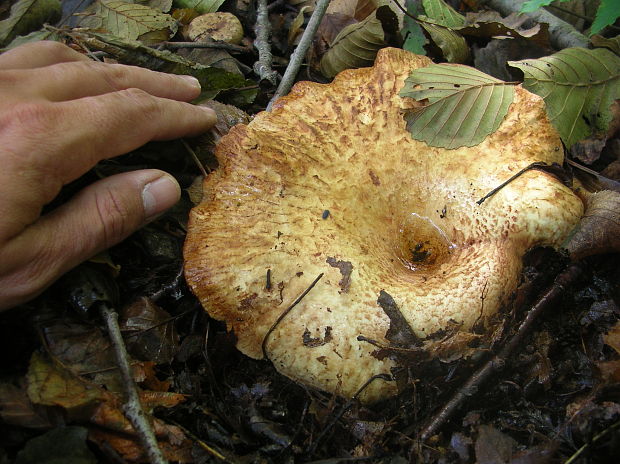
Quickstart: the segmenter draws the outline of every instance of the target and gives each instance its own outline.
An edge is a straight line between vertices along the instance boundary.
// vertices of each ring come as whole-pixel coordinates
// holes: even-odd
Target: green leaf
[[[134,65],[162,72],[191,75],[197,78],[201,84],[202,92],[198,100],[212,99],[222,91],[229,90],[238,94],[240,99],[248,103],[252,101],[258,91],[254,88],[241,91],[235,89],[249,87],[256,87],[255,81],[247,80],[242,76],[213,66],[206,66],[186,59],[176,54],[166,50],[157,50],[134,40],[122,39],[111,35],[101,34],[91,32],[89,37],[82,38],[83,42],[91,49],[104,51],[117,59],[121,63]]]
[[[11,8],[10,14],[8,18],[0,22],[0,45],[4,45],[12,41],[15,37],[27,34],[39,28],[44,24],[48,22],[54,22],[61,18],[61,6],[59,0],[18,0]]]
[[[403,45],[403,49],[416,54],[423,55],[427,54],[424,48],[428,41],[420,25],[412,18],[408,15],[417,16],[420,6],[415,2],[411,1],[407,3],[407,12],[410,14],[404,16],[403,27],[400,34],[405,38]]]
[[[88,432],[86,428],[75,426],[66,427],[53,429],[42,435],[34,438],[27,442],[24,448],[18,453],[15,464],[95,464],[98,462],[96,458],[89,449],[86,442]]]
[[[395,13],[387,6],[381,6],[375,12],[359,23],[352,24],[346,27],[336,36],[329,49],[322,58],[320,62],[320,72],[327,77],[333,77],[342,70],[363,67],[372,65],[379,49],[386,47],[386,36],[397,32],[398,23]]]
[[[465,146],[475,146],[481,142],[498,128],[503,120],[514,97],[514,86],[467,66],[451,64],[436,64],[427,67],[414,70],[406,80],[400,96],[413,98],[419,101],[427,99],[429,104],[419,109],[413,110],[406,114],[407,127],[414,139],[424,141],[431,146],[453,149]]]
[[[550,119],[560,134],[565,144],[569,147],[578,141],[586,138],[594,132],[606,132],[612,119],[610,107],[614,100],[620,98],[620,58],[607,49],[599,48],[592,50],[581,48],[567,48],[553,55],[539,59],[516,61],[508,61],[509,65],[521,69],[525,76],[524,87],[544,98]]]
[[[422,22],[421,25],[428,33],[433,41],[441,50],[446,60],[452,63],[464,63],[468,61],[470,54],[469,48],[463,36],[449,28],[428,22]]]
[[[616,0],[601,0],[599,7],[596,14],[595,19],[591,27],[590,34],[594,34],[599,32],[606,27],[614,23],[620,16],[620,1]]]
[[[168,13],[172,6],[173,0],[138,0],[132,3],[136,3],[144,5],[156,10],[160,11],[164,13]],[[131,3],[133,2],[128,2]]]
[[[423,0],[424,9],[426,13],[426,17],[432,22],[448,28],[456,28],[464,26],[465,22],[465,17],[457,12],[450,6],[443,1],[445,0]]]
[[[177,32],[177,22],[169,15],[143,5],[114,0],[110,1],[100,0],[95,7],[95,19],[81,25],[102,30],[118,37],[133,40],[139,40],[146,44],[152,44],[167,40]]]
[[[595,47],[603,47],[607,48],[612,51],[617,55],[620,55],[620,35],[614,37],[609,39],[599,35],[593,35],[590,40]]]
[[[547,6],[553,2],[555,0],[529,0],[523,4],[520,11],[521,13],[525,13],[532,12],[544,6]],[[566,1],[568,0],[563,0]]]
[[[173,3],[176,8],[181,8],[192,9],[196,11],[201,14],[204,14],[218,11],[219,7],[224,3],[224,0],[174,0]]]
[[[61,36],[56,31],[50,30],[44,28],[40,30],[32,32],[24,36],[19,36],[14,39],[7,45],[1,51],[3,52],[27,43],[30,43],[44,40],[57,41],[61,41]]]

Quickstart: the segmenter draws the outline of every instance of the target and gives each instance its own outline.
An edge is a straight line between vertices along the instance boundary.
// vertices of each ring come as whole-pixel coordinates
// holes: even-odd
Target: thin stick
[[[106,324],[109,336],[114,350],[122,381],[125,397],[125,403],[123,407],[123,412],[132,425],[135,430],[151,464],[167,464],[167,463],[158,445],[153,429],[142,408],[139,398],[138,392],[133,378],[128,360],[128,354],[123,340],[118,322],[118,314],[103,302],[100,307],[100,312]]]
[[[497,187],[493,189],[488,193],[476,202],[479,206],[487,199],[492,196],[511,182],[529,170],[542,166],[547,166],[542,162],[534,162],[522,169],[518,172],[505,181]]]
[[[595,443],[609,433],[620,427],[620,421],[618,421],[595,436],[590,441],[579,448],[569,459],[564,462],[564,464],[572,464],[588,447]]]
[[[190,439],[194,440],[196,444],[213,456],[227,463],[232,463],[225,456],[215,449],[203,441],[194,434],[184,426],[175,421],[170,421],[175,425],[182,429],[184,433],[190,437]]]
[[[189,152],[195,163],[205,178],[208,176],[208,172],[198,158],[195,152],[194,151],[185,140],[186,139],[180,139],[182,143],[188,152]]]
[[[280,315],[273,324],[267,332],[263,339],[262,346],[262,352],[265,359],[269,359],[266,349],[267,342],[269,337],[273,331],[277,326],[284,318],[314,287],[322,277],[323,277],[324,273],[320,273],[304,292],[287,308]]]
[[[510,355],[516,350],[535,321],[550,304],[563,293],[566,288],[577,280],[581,273],[581,267],[577,264],[572,264],[557,276],[553,284],[537,301],[528,311],[516,332],[497,354],[490,359],[472,375],[444,406],[434,415],[420,434],[420,441],[424,442],[434,435],[452,416],[462,405],[466,399],[476,394],[482,384],[494,373],[502,368]]]
[[[289,92],[294,82],[296,76],[300,68],[304,58],[311,44],[315,34],[329,4],[330,0],[318,0],[307,26],[303,33],[298,45],[292,54],[288,65],[281,81],[274,95],[267,106],[267,111],[270,111],[275,101]]]
[[[261,80],[266,80],[275,86],[277,77],[277,73],[272,68],[273,57],[271,51],[271,46],[269,40],[269,36],[271,32],[271,27],[268,16],[267,0],[258,0],[257,17],[255,29],[256,38],[254,42],[254,46],[257,50],[259,54],[258,61],[254,63],[253,70],[259,76]]]
[[[208,42],[169,42],[167,41],[162,43],[166,48],[171,49],[194,48],[223,49],[232,52],[243,53],[247,53],[251,52],[251,49],[244,47],[236,45],[223,42],[210,41]]]

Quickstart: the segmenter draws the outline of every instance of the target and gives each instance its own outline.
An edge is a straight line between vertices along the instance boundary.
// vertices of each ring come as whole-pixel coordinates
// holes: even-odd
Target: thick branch
[[[572,47],[587,47],[589,42],[586,36],[577,31],[573,26],[557,17],[552,14],[543,8],[530,13],[523,13],[539,23],[547,23],[549,27],[550,38],[552,43],[556,48],[560,49]],[[526,0],[488,0],[487,5],[506,16],[512,13],[518,13]]]
[[[290,90],[294,82],[296,76],[306,55],[321,21],[329,4],[330,0],[318,0],[307,26],[302,36],[298,45],[295,50],[291,55],[289,63],[281,81],[273,97],[267,107],[267,111],[271,110],[272,105],[278,98],[287,94]]]

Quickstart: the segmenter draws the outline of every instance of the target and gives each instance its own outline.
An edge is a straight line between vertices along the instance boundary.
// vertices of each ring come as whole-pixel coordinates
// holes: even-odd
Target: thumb
[[[174,178],[165,172],[156,170],[141,170],[115,175],[99,181],[87,187],[67,203],[41,218],[6,245],[3,251],[3,262],[0,266],[0,297],[0,308],[6,308],[24,302],[40,293],[64,273],[99,252],[119,242],[177,202],[180,196],[180,187]]]

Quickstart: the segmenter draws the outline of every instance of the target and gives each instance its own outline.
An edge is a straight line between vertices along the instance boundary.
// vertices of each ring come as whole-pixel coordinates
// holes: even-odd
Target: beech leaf
[[[149,7],[160,11],[164,13],[168,13],[172,6],[173,0],[139,0],[133,3],[142,4]]]
[[[617,0],[601,0],[600,5],[597,11],[594,21],[591,26],[591,33],[598,33],[606,27],[615,23],[615,22],[620,16],[620,2]]]
[[[14,39],[0,51],[6,51],[24,44],[46,40],[54,41],[58,41],[62,38],[59,33],[53,30],[44,28],[39,30],[35,31],[23,36],[19,36]]]
[[[96,17],[82,23],[82,25],[103,30],[113,35],[124,39],[139,40],[146,44],[152,44],[167,40],[177,32],[177,23],[171,16],[160,11],[140,4],[134,4],[116,0],[106,1],[101,0],[96,5],[94,11]]]
[[[223,90],[231,90],[249,86],[253,83],[242,76],[213,66],[206,66],[187,59],[179,55],[166,50],[158,50],[144,45],[140,42],[121,38],[105,34],[91,33],[82,40],[92,49],[104,51],[123,63],[147,68],[153,70],[175,74],[192,75],[198,79],[202,88],[202,92],[198,100],[212,99]],[[256,92],[255,88],[246,90],[235,90],[234,95],[238,100],[242,100],[246,104],[252,102]]]
[[[12,41],[15,37],[27,34],[39,28],[46,22],[54,22],[60,18],[61,12],[61,6],[59,0],[20,0],[12,5],[9,17],[0,22],[0,45],[4,45]]]
[[[450,28],[458,28],[464,26],[465,22],[465,17],[457,12],[443,0],[423,0],[422,2],[427,18],[434,23]]]
[[[578,141],[586,138],[594,132],[606,132],[613,117],[610,107],[614,100],[620,98],[620,58],[609,50],[602,48],[591,50],[583,48],[568,48],[550,56],[522,61],[508,61],[509,65],[521,69],[525,76],[524,87],[544,98],[549,116],[565,144],[569,147]]]
[[[424,141],[429,145],[451,149],[467,146],[474,146],[483,141],[485,137],[497,130],[505,116],[514,97],[514,86],[467,66],[443,63],[417,69],[411,73],[399,95],[412,98],[418,101],[428,99],[428,105],[408,112],[405,116],[407,127],[414,139]]]
[[[398,21],[394,12],[387,6],[382,6],[361,22],[347,26],[336,36],[329,49],[321,59],[319,68],[322,74],[328,77],[333,77],[342,70],[370,66],[374,61],[378,50],[386,46],[386,36],[397,33]]]
[[[224,0],[174,0],[173,3],[176,8],[192,9],[196,11],[200,14],[212,13],[218,11],[219,7],[224,3]]]
[[[433,41],[441,50],[446,60],[452,63],[464,63],[468,61],[470,52],[467,44],[463,36],[451,29],[446,27],[428,22],[421,22],[421,26],[427,31]]]
[[[578,260],[593,255],[611,252],[620,252],[620,193],[608,189],[587,195],[585,214],[564,244],[573,260]]]

